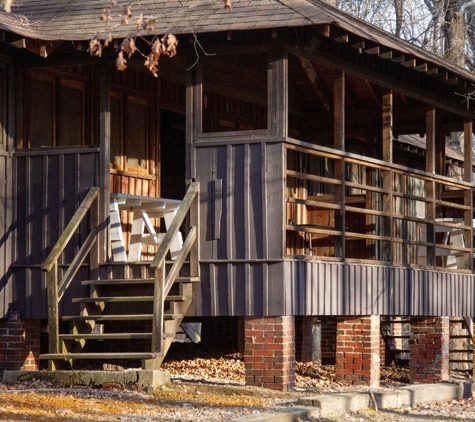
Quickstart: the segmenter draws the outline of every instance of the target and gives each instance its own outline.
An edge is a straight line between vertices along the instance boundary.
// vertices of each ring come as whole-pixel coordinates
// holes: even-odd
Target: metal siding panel
[[[250,266],[253,279],[253,294],[254,298],[253,307],[253,314],[258,316],[264,314],[264,295],[263,272],[263,268],[262,264],[254,264]]]
[[[279,263],[273,263],[268,265],[269,271],[269,316],[285,315],[285,296],[284,285],[290,278],[290,261]]]

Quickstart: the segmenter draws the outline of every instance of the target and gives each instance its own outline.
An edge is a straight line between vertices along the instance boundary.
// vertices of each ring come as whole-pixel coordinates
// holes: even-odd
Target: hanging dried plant
[[[135,44],[135,40],[132,38],[125,38],[121,44],[120,49],[125,52],[128,56],[130,58],[137,49],[136,45]]]
[[[101,57],[102,53],[102,46],[100,41],[97,36],[96,37],[91,40],[90,39],[89,47],[88,51],[89,51],[91,56],[100,57]]]
[[[112,34],[110,33],[109,32],[108,36],[104,42],[104,47],[105,47],[109,46],[112,41],[113,41]]]
[[[169,56],[170,58],[176,55],[177,51],[176,50],[178,44],[178,40],[176,38],[173,34],[168,34],[164,36],[163,36],[161,40],[162,46],[162,53]]]
[[[232,0],[220,0],[224,3],[224,7],[230,10],[232,10],[231,1]]]
[[[111,6],[115,6],[117,2],[116,0],[111,0]]]
[[[106,25],[108,25],[111,19],[110,8],[104,8],[101,15],[100,20],[102,20],[106,22]]]
[[[152,31],[155,29],[156,24],[155,19],[151,18],[145,18],[143,24],[143,29],[147,30]]]
[[[132,11],[131,4],[128,4],[130,5],[124,7],[123,10],[121,17],[121,24],[123,25],[127,25],[129,22],[129,20],[132,16]]]
[[[154,76],[154,77],[158,77],[158,56],[155,54],[151,52],[147,57],[146,61],[145,62],[145,66],[151,71]]]
[[[127,67],[126,63],[127,63],[126,59],[124,58],[123,51],[120,51],[116,60],[116,66],[119,71],[122,71],[126,69]]]
[[[140,13],[140,15],[138,19],[136,20],[137,26],[137,30],[141,30],[140,29],[142,25],[143,19],[143,13]]]

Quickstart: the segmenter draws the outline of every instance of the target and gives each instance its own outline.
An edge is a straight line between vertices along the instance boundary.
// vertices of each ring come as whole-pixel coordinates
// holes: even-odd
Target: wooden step
[[[449,362],[452,363],[473,363],[473,360],[467,359],[469,360],[459,359],[450,359]]]
[[[142,279],[118,279],[96,280],[83,280],[81,285],[126,285],[149,284],[154,284],[154,278],[144,278]],[[175,282],[182,283],[194,283],[200,281],[200,277],[177,277]]]
[[[73,298],[72,301],[74,303],[102,303],[125,302],[132,302],[149,301],[153,301],[154,297],[152,296],[126,296],[124,297],[108,297],[86,298]],[[192,296],[190,295],[187,296],[183,295],[170,295],[164,300],[169,301],[179,301],[192,300]]]
[[[102,334],[60,334],[59,336],[60,340],[100,340],[123,339],[131,340],[134,339],[148,339],[152,337],[151,333],[104,333]]]
[[[104,333],[102,334],[60,334],[59,336],[60,340],[100,340],[123,339],[127,340],[144,339],[149,339],[152,337],[152,333]],[[164,333],[164,338],[174,338],[176,334],[170,333]]]
[[[81,359],[153,359],[162,355],[159,353],[135,353],[72,353],[44,354],[40,355],[40,359],[58,360]]]
[[[60,319],[66,321],[85,321],[89,320],[98,321],[106,321],[135,320],[153,320],[153,314],[144,314],[142,315],[99,315],[77,316],[65,316]],[[164,320],[172,320],[184,317],[182,314],[164,314]]]
[[[449,353],[475,353],[475,350],[473,349],[453,349],[449,350]]]
[[[117,302],[132,302],[149,301],[153,301],[153,296],[131,296],[129,297],[108,297],[86,298],[73,298],[71,303],[86,303]]]
[[[471,339],[471,336],[469,335],[450,335],[450,339]]]

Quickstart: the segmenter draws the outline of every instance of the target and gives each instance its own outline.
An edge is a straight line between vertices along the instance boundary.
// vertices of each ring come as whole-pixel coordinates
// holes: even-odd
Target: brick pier
[[[411,324],[412,332],[410,340],[410,377],[412,382],[425,383],[435,383],[448,379],[449,373],[449,317],[411,317]]]
[[[290,316],[283,316],[281,317],[246,317],[244,330],[245,348],[244,356],[245,362],[245,378],[246,384],[262,386],[267,388],[285,391],[295,386],[295,338],[294,317]]]
[[[366,385],[370,387],[378,387],[380,375],[380,319],[379,315],[371,315],[369,316],[347,317],[337,317],[337,324],[336,347],[336,381],[349,385]]]
[[[35,371],[39,370],[40,338],[40,320],[25,320],[23,321],[0,321],[0,370],[20,370]]]

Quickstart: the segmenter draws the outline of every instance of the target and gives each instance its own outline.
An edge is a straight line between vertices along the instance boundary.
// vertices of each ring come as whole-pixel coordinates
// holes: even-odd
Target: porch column
[[[448,379],[449,373],[449,317],[411,317],[410,359],[410,378],[412,382],[425,383],[435,383]]]
[[[335,204],[341,207],[339,210],[335,210],[335,230],[341,231],[341,236],[335,240],[335,256],[344,259],[346,254],[345,251],[345,163],[343,159],[334,161],[334,178],[341,181],[341,185],[335,185],[334,190],[334,198]],[[341,151],[345,151],[345,72],[334,70],[334,148]]]
[[[100,154],[100,186],[101,188],[99,196],[99,221],[101,225],[98,237],[98,258],[99,262],[105,262],[111,255],[109,218],[110,200],[110,134],[111,130],[110,111],[110,63],[106,60],[101,60],[98,67],[99,71],[99,132]]]
[[[390,215],[384,219],[384,231],[383,235],[391,238],[391,242],[385,242],[383,248],[383,260],[389,262],[393,261],[393,211],[393,173],[391,169],[382,171],[384,193],[382,199],[383,211]],[[382,95],[382,159],[389,163],[393,163],[393,95],[392,88]]]
[[[472,159],[473,161],[472,142],[473,124],[471,119],[465,121],[464,126],[464,182],[473,183],[473,166]],[[464,211],[464,224],[471,228],[464,231],[464,235],[465,247],[472,249],[473,247],[473,189],[467,189],[464,193],[464,205],[471,209]],[[473,254],[471,253],[465,253],[464,258],[464,269],[473,270]]]
[[[436,171],[435,159],[436,143],[436,111],[434,107],[432,107],[426,111],[426,163],[425,168],[427,173],[434,174]],[[427,199],[431,201],[431,202],[426,203],[426,219],[429,220],[434,221],[436,216],[434,199],[435,201],[435,183],[433,179],[425,182],[425,194]],[[433,244],[433,246],[427,246],[427,266],[436,266],[435,252],[436,250],[435,244],[436,240],[435,231],[435,224],[426,224],[426,241]]]
[[[378,387],[380,376],[380,315],[369,315],[365,316],[352,317],[346,316],[337,318],[337,324],[335,380],[347,385],[366,385],[370,387]]]
[[[244,354],[245,366],[245,378],[246,384],[261,386],[272,389],[285,391],[295,386],[295,341],[294,316],[281,316],[279,317],[245,317],[245,350]]]

